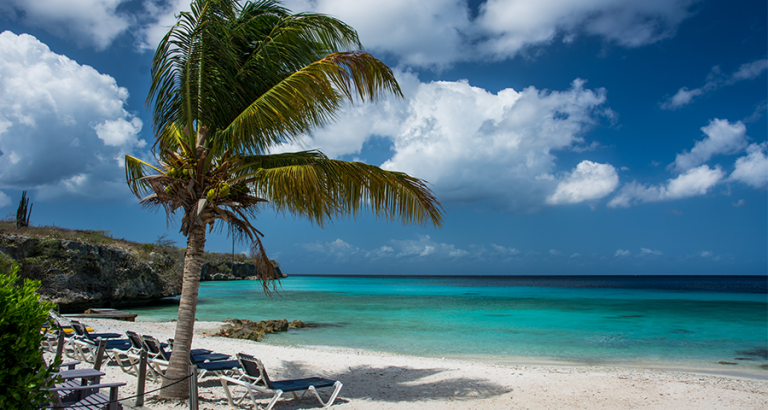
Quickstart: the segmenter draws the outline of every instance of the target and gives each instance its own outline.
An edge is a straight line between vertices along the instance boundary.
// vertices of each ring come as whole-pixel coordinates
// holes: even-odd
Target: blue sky
[[[335,158],[363,161],[426,179],[446,209],[444,228],[402,226],[366,217],[337,221],[324,229],[265,209],[253,224],[265,234],[265,249],[289,273],[364,274],[767,274],[768,270],[768,109],[768,11],[765,1],[665,0],[496,0],[478,1],[448,0],[294,0],[283,3],[293,11],[314,11],[336,16],[356,28],[366,49],[394,69],[406,98],[348,107],[337,122],[306,137],[300,145],[276,147],[276,151],[316,148]],[[23,189],[31,192],[33,224],[111,231],[115,237],[151,243],[164,233],[184,246],[177,223],[167,226],[165,216],[142,210],[126,188],[121,159],[125,153],[147,157],[152,144],[151,117],[144,104],[150,82],[149,67],[154,47],[187,0],[2,0],[0,10],[0,214],[13,216]],[[226,234],[208,235],[207,250],[227,252],[233,248]],[[235,252],[245,252],[247,244],[235,244]]]

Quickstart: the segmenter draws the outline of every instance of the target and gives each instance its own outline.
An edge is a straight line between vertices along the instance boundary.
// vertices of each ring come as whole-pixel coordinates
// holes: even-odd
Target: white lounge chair
[[[239,405],[246,397],[250,397],[256,409],[271,410],[285,392],[290,392],[294,400],[300,397],[295,393],[311,391],[324,408],[330,407],[336,399],[343,384],[339,381],[335,381],[318,377],[277,381],[271,381],[261,361],[250,355],[240,353],[236,355],[241,365],[243,373],[239,379],[226,376],[220,376],[220,381],[225,391],[230,406]],[[246,389],[245,394],[235,402],[229,387],[229,383]],[[265,408],[257,404],[256,393],[272,394],[272,398]],[[329,398],[325,402],[320,396],[316,389],[334,387]]]

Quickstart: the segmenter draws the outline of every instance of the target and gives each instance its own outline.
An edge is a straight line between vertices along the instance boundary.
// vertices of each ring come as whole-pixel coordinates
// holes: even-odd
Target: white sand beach
[[[262,343],[207,335],[217,332],[222,322],[197,322],[194,348],[205,348],[228,354],[243,352],[260,357],[273,380],[319,376],[341,381],[344,385],[333,407],[340,410],[351,409],[678,409],[765,409],[768,402],[768,380],[664,370],[597,366],[535,365],[416,357],[343,349],[275,346]],[[172,337],[176,323],[134,322],[87,319],[86,323],[98,332],[122,333],[126,330],[153,335],[162,340]],[[199,386],[199,409],[231,409],[218,379],[212,375],[203,379]],[[122,381],[128,384],[119,390],[121,398],[135,395],[137,378],[123,372],[117,365],[104,365],[101,369],[107,373],[102,382]],[[143,407],[135,407],[135,398],[123,401],[124,408],[164,410],[189,408],[186,404],[164,402],[156,399],[154,393],[149,395]],[[322,408],[313,396],[291,401],[288,395],[274,407],[285,410]],[[158,388],[159,384],[147,383],[146,391]],[[241,408],[253,409],[252,403],[245,400]],[[264,395],[263,403],[268,403],[268,396]]]

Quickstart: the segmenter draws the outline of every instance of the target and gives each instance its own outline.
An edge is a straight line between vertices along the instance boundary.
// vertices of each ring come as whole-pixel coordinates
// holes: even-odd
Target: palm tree
[[[156,165],[128,155],[125,159],[126,178],[131,190],[146,207],[163,207],[169,218],[181,211],[181,231],[187,238],[182,290],[172,358],[164,382],[165,387],[188,374],[188,355],[191,347],[206,231],[229,225],[233,234],[252,243],[252,251],[266,292],[277,278],[260,240],[261,234],[251,223],[255,213],[264,206],[303,217],[321,226],[332,219],[367,212],[391,221],[399,219],[405,224],[442,224],[442,207],[423,181],[403,173],[387,171],[362,163],[333,160],[318,151],[269,154],[277,144],[298,140],[304,134],[333,120],[337,112],[349,102],[378,100],[387,94],[403,97],[391,69],[363,50],[355,31],[339,20],[318,14],[292,14],[275,0],[241,3],[236,0],[193,0],[191,12],[183,13],[158,46],[152,64],[152,83],[147,103],[153,106],[153,125],[157,137],[153,149]],[[186,398],[189,392],[182,382],[163,390],[166,398]]]

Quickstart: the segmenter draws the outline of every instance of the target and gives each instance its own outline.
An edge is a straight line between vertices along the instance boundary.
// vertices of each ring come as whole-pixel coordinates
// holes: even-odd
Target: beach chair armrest
[[[227,382],[245,387],[249,389],[255,390],[261,393],[272,394],[279,390],[274,390],[270,389],[245,381],[237,379],[227,376],[219,376],[219,379],[223,382],[221,383]]]

